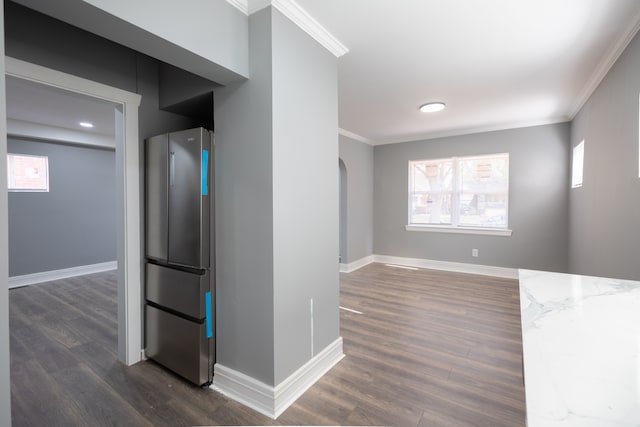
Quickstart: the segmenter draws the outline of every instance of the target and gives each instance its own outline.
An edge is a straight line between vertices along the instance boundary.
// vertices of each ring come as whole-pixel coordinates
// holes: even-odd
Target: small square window
[[[571,185],[573,189],[574,188],[581,187],[583,183],[583,176],[584,154],[584,140],[573,148],[572,167],[572,181]]]
[[[48,160],[48,156],[38,156],[18,154],[7,154],[7,168],[8,190],[12,192],[49,192]]]

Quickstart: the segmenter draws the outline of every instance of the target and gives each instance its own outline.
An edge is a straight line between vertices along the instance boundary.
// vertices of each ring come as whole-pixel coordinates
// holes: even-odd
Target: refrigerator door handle
[[[170,152],[170,162],[169,166],[170,182],[170,186],[172,187],[174,186],[175,178],[175,152]]]

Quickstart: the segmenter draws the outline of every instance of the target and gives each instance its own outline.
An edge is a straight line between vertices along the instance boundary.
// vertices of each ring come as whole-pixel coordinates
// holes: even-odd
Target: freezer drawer
[[[200,385],[211,382],[213,370],[213,338],[207,339],[207,329],[205,324],[190,321],[161,310],[146,304],[145,316],[146,326],[146,356],[194,383]]]
[[[207,269],[203,275],[191,273],[150,263],[146,263],[146,279],[145,294],[146,300],[196,319],[204,319],[206,315],[206,294],[210,289],[210,273]]]

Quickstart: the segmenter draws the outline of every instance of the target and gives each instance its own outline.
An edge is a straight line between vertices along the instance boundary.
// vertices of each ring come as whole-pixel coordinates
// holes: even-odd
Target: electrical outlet
[[[479,253],[478,249],[474,248],[473,250],[472,248],[472,257],[478,257]]]

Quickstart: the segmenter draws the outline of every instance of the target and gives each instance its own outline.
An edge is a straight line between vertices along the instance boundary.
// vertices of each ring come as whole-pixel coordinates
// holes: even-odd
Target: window
[[[426,227],[455,228],[464,230],[477,229],[507,229],[508,225],[509,161],[509,153],[493,154],[492,155],[409,161],[409,224],[406,229],[414,230]]]
[[[581,187],[583,182],[583,175],[584,153],[584,140],[577,145],[573,148],[572,165],[572,188]]]
[[[37,156],[18,154],[7,154],[7,168],[8,190],[15,192],[49,192],[48,162],[48,156]]]

